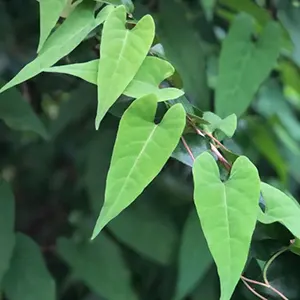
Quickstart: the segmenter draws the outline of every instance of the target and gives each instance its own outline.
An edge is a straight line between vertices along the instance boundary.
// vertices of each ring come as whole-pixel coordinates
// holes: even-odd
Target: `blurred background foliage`
[[[17,251],[20,266],[17,274],[7,274],[4,281],[5,293],[9,300],[54,300],[172,300],[219,300],[219,283],[215,266],[209,253],[193,205],[192,192],[191,161],[184,148],[178,147],[161,173],[132,206],[111,222],[93,243],[89,242],[93,226],[102,204],[106,177],[119,118],[132,99],[121,97],[107,115],[99,131],[94,131],[94,119],[96,108],[96,88],[78,79],[65,75],[44,73],[0,96],[0,167],[1,177],[12,184],[15,197],[16,209],[15,226],[21,246]],[[155,19],[157,27],[156,46],[151,50],[159,56],[167,57],[178,71],[165,84],[183,85],[188,99],[196,106],[214,111],[214,90],[218,77],[218,63],[221,44],[235,15],[241,12],[249,13],[254,19],[258,33],[270,19],[278,20],[282,27],[281,56],[272,73],[260,88],[246,114],[239,119],[237,131],[233,139],[225,139],[224,144],[234,153],[247,155],[259,169],[262,181],[269,182],[300,200],[300,2],[289,0],[136,0],[134,15],[136,19],[149,12]],[[8,81],[27,63],[35,57],[39,34],[39,9],[37,0],[0,0],[0,75],[2,82]],[[245,273],[250,279],[261,280],[262,266],[281,246],[290,244],[291,234],[279,224],[265,225],[257,224]],[[292,300],[300,300],[300,257],[288,251],[275,260],[269,271],[270,283]],[[99,31],[94,31],[76,50],[63,59],[62,63],[75,63],[97,58],[99,45]],[[233,299],[257,299],[241,282],[236,289]],[[207,145],[199,138],[186,135],[195,154],[207,150]],[[268,299],[281,299],[261,287],[260,292]],[[49,271],[37,272],[43,258]],[[31,279],[25,277],[29,264],[33,275]],[[29,294],[18,292],[27,289],[32,288]]]

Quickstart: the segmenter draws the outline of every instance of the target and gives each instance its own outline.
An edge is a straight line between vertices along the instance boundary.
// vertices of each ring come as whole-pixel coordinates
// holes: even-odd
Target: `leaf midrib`
[[[130,169],[120,190],[118,194],[118,195],[113,203],[113,205],[111,205],[107,213],[108,215],[111,210],[114,211],[115,206],[118,204],[120,196],[123,192],[125,188],[127,185],[128,181],[137,165],[140,159],[144,153],[153,136],[155,132],[158,127],[158,125],[154,125],[154,127],[150,133],[145,143],[137,157],[134,163]]]

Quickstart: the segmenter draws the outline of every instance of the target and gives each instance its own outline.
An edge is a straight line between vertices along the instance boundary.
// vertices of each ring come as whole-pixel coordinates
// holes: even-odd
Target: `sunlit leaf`
[[[57,243],[57,252],[70,266],[76,278],[80,279],[91,289],[100,296],[102,296],[106,299],[123,300],[136,300],[138,299],[131,285],[131,274],[125,262],[120,249],[112,240],[102,233],[99,238],[91,243],[87,242],[83,244],[77,245],[72,240],[64,238],[60,238]]]
[[[85,1],[78,5],[75,9],[62,25],[55,31],[45,43],[39,54],[35,60],[28,64],[9,82],[5,86],[1,88],[0,93],[37,75],[42,72],[44,68],[48,68],[75,49],[89,33],[91,31],[99,25],[104,22],[107,16],[112,10],[112,6],[107,6],[98,14],[96,18],[94,16],[94,3],[87,1]]]
[[[254,43],[251,39],[254,27],[254,23],[252,18],[245,14],[240,14],[232,24],[228,35],[223,42],[219,66],[219,73],[216,91],[216,113],[221,117],[226,117],[234,112],[239,117],[246,111],[260,85],[266,78],[274,66],[278,57],[280,48],[280,27],[274,22],[268,23],[262,32],[258,40]]]
[[[69,0],[39,0],[40,12],[40,36],[38,48],[38,52],[40,51],[49,35],[59,19],[60,16],[63,11]]]
[[[0,265],[0,283],[3,276],[7,270],[10,264],[10,261],[15,243],[15,236],[14,229],[15,213],[14,197],[10,188],[8,184],[4,181],[0,181],[0,245],[1,243],[0,252],[0,258],[1,256]]]
[[[300,216],[300,206],[293,200],[285,194],[279,190],[265,183],[261,183],[261,189],[266,205],[266,209],[265,213],[259,210],[258,220],[263,223],[268,224],[275,222],[280,222],[292,232],[296,237],[300,238],[300,228],[299,224]]]
[[[115,144],[109,172],[108,172],[105,195],[105,201],[93,233],[93,238],[95,238],[105,225],[114,218],[140,195],[146,186],[157,176],[172,153],[178,143],[185,126],[185,112],[182,106],[179,104],[173,106],[169,109],[160,123],[156,125],[153,121],[155,116],[157,104],[156,96],[148,95],[133,102],[130,107],[126,110],[121,120]]]
[[[28,103],[21,95],[17,89],[14,88],[0,95],[0,119],[4,121],[9,127],[16,130],[29,131],[34,132],[46,139],[48,138],[48,134],[44,125],[38,117],[37,117]]]
[[[39,300],[43,299],[48,300],[56,300],[55,283],[47,269],[39,247],[33,240],[26,236],[20,233],[16,235],[16,242],[10,267],[4,278],[3,283],[4,291],[9,300]]]
[[[207,243],[203,234],[199,220],[199,219],[195,210],[192,210],[188,217],[184,227],[179,253],[179,264],[178,277],[176,287],[175,299],[182,299],[190,293],[194,289],[196,285],[203,277],[208,270],[213,264],[213,260],[207,245]]]
[[[134,77],[144,61],[154,39],[155,29],[153,18],[149,15],[144,16],[131,31],[125,28],[126,18],[126,11],[124,6],[119,6],[110,14],[103,27],[100,50],[100,56],[97,81],[98,89],[98,103],[97,114],[95,124],[97,130],[101,121],[108,110],[123,92]]]
[[[225,182],[221,182],[218,166],[213,156],[208,153],[204,153],[196,159],[193,170],[195,190],[194,191],[194,199],[197,210],[204,234],[208,243],[209,248],[216,263],[221,285],[221,300],[230,300],[233,292],[245,265],[247,258],[253,232],[255,227],[257,216],[260,191],[260,179],[256,168],[244,155],[237,158],[231,170],[229,179]]]
[[[160,89],[159,86],[162,81],[170,76],[174,73],[174,69],[171,64],[164,60],[156,57],[146,57],[144,61],[133,79],[125,89],[123,94],[129,97],[139,98],[148,94],[152,94],[156,95],[159,101],[164,101],[177,98],[183,95],[183,91],[176,88],[166,88]],[[50,72],[63,73],[73,75],[93,84],[97,85],[97,76],[99,60],[94,60],[84,63],[80,63],[49,68],[43,71]]]

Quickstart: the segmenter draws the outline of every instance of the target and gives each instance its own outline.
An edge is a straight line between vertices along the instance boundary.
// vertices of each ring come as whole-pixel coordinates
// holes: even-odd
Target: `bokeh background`
[[[119,118],[132,99],[121,97],[108,113],[99,131],[94,130],[94,121],[96,106],[96,87],[73,77],[57,74],[43,73],[0,96],[0,176],[11,184],[15,195],[16,211],[15,230],[30,236],[38,245],[48,269],[56,284],[56,300],[167,300],[171,299],[202,300],[217,300],[219,296],[219,283],[215,266],[210,255],[193,207],[193,188],[189,155],[180,146],[156,179],[133,204],[107,226],[93,244],[88,241],[102,204],[106,177]],[[235,15],[243,11],[253,16],[259,31],[269,19],[278,20],[284,28],[283,41],[280,58],[272,73],[260,88],[247,113],[239,121],[237,131],[233,139],[224,140],[225,145],[235,153],[247,155],[258,167],[262,179],[300,199],[300,5],[299,1],[201,0],[187,1],[179,0],[135,1],[134,17],[138,18],[146,13],[151,13],[156,21],[158,37],[153,53],[167,56],[178,72],[166,84],[184,85],[187,99],[205,110],[214,110],[214,89],[218,75],[218,61],[222,42]],[[0,76],[2,83],[8,81],[27,63],[34,59],[39,38],[39,6],[37,0],[0,0]],[[279,224],[267,225],[257,224],[246,270],[248,278],[261,280],[262,265],[276,251],[290,242],[291,234]],[[300,300],[300,257],[287,251],[272,264],[269,272],[270,282],[292,300]],[[98,57],[99,31],[95,31],[75,50],[59,63],[83,62]],[[240,283],[232,299],[257,299]],[[188,137],[195,154],[206,150],[207,146],[201,138]],[[270,299],[281,299],[261,288],[260,292]],[[45,300],[55,300],[45,289]],[[30,295],[24,295],[23,300],[34,300]],[[31,118],[30,106],[38,119]]]

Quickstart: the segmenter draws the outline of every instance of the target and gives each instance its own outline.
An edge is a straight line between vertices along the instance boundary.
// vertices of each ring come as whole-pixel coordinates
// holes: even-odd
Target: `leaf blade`
[[[98,92],[98,105],[95,126],[98,130],[101,121],[108,110],[122,93],[134,77],[146,57],[154,38],[155,26],[152,17],[149,15],[144,16],[131,31],[125,28],[126,18],[126,10],[123,5],[118,7],[110,14],[105,23],[103,29],[98,72],[97,78]]]
[[[216,113],[221,117],[226,117],[230,114],[234,113],[239,117],[244,113],[250,104],[256,91],[269,74],[276,62],[280,49],[280,29],[277,23],[273,22],[269,22],[264,29],[255,45],[251,40],[251,35],[254,29],[253,19],[249,16],[245,14],[240,14],[235,19],[223,44],[220,58],[219,69],[219,74],[216,91]],[[241,67],[236,68],[237,64]]]
[[[68,2],[68,0],[39,0],[40,12],[40,37],[39,41],[38,50],[37,52],[40,52],[46,40],[49,36],[52,30],[55,26]]]
[[[55,283],[47,269],[38,245],[28,237],[19,233],[16,236],[16,244],[9,271],[6,274],[3,281],[3,285],[5,293],[11,300],[38,300],[42,299],[49,300],[55,300]]]
[[[75,9],[67,19],[61,26],[46,42],[36,59],[27,65],[10,81],[0,89],[0,93],[37,75],[42,72],[44,68],[48,68],[53,65],[64,56],[68,54],[79,45],[82,40],[87,36],[89,32],[95,28],[103,22],[112,9],[112,7],[108,6],[101,10],[98,16],[94,19],[94,4],[91,2],[83,2],[75,8]]]
[[[185,112],[182,106],[179,104],[173,106],[168,110],[160,124],[156,125],[153,122],[155,114],[157,101],[154,95],[148,95],[133,102],[124,114],[121,120],[114,148],[111,162],[111,166],[108,173],[105,195],[105,201],[93,233],[92,239],[95,238],[105,225],[134,201],[136,197],[140,195],[144,189],[154,178],[159,173],[163,166],[171,155],[177,144],[183,131],[185,124]],[[150,156],[153,161],[149,160]]]
[[[229,300],[233,292],[245,265],[250,245],[252,234],[254,230],[256,222],[260,189],[260,183],[258,173],[254,165],[245,157],[239,157],[233,165],[229,179],[224,184],[220,179],[218,167],[213,157],[208,153],[204,153],[197,158],[194,165],[193,171],[195,186],[194,197],[195,203],[202,227],[210,249],[217,266],[221,284],[221,300]],[[238,200],[243,198],[243,202]],[[218,223],[214,222],[218,219]]]
[[[261,223],[268,224],[276,222],[280,222],[286,227],[298,238],[300,238],[300,229],[299,225],[300,211],[300,206],[293,200],[283,192],[270,185],[266,183],[262,182],[261,187],[262,194],[266,204],[266,211],[264,214],[260,209],[259,212],[258,219]]]

